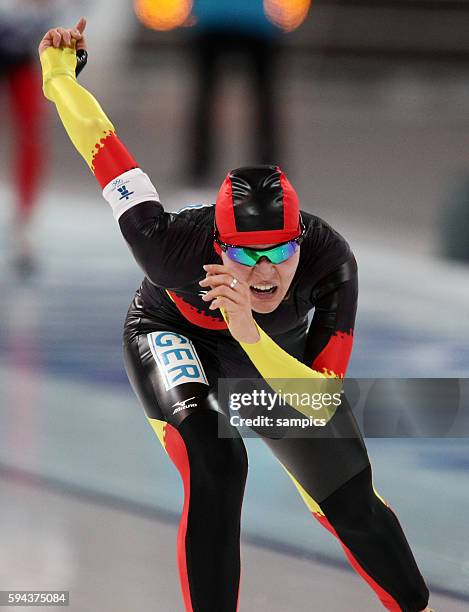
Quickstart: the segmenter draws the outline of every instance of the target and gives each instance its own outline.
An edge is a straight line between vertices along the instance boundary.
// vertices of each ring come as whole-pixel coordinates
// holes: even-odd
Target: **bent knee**
[[[248,469],[248,462],[246,450],[243,442],[236,429],[227,426],[227,417],[213,410],[201,410],[188,416],[179,426],[178,430],[185,443],[188,455],[192,479],[197,479],[198,484],[210,486],[216,485],[225,486],[238,483],[244,487]]]
[[[387,508],[376,495],[373,489],[371,477],[371,468],[367,467],[343,485],[328,497],[321,504],[321,508],[328,520],[335,529],[339,529],[344,528],[358,531],[369,530],[383,510],[387,511]]]

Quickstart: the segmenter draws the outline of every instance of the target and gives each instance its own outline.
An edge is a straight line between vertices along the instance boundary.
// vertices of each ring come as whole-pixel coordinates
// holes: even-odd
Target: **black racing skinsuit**
[[[219,311],[211,311],[201,297],[200,281],[205,275],[202,265],[221,261],[213,246],[214,206],[190,207],[177,213],[166,213],[158,202],[145,202],[132,207],[119,218],[119,228],[146,276],[131,305],[125,322],[124,351],[127,374],[152,426],[180,472],[185,487],[185,503],[178,536],[178,564],[186,609],[196,612],[233,612],[238,606],[240,566],[239,541],[241,508],[247,471],[246,451],[240,435],[229,423],[225,408],[218,403],[217,384],[221,377],[259,377],[259,373],[237,341],[232,338]],[[355,570],[370,584],[387,609],[416,612],[426,607],[429,594],[395,514],[373,490],[369,458],[347,402],[343,402],[341,411],[333,417],[328,437],[275,439],[265,435],[263,439],[287,471],[313,515],[338,538]],[[313,369],[344,376],[351,350],[357,301],[357,264],[347,242],[323,220],[302,211],[307,233],[301,247],[299,264],[287,296],[274,312],[267,314],[252,313],[258,325],[285,351]],[[161,361],[160,346],[169,347],[181,362],[178,367]],[[314,308],[314,315],[308,329],[308,315]],[[228,436],[219,436],[220,429],[230,432]],[[169,370],[178,372],[173,381]]]
[[[146,276],[129,310],[125,325],[124,348],[126,368],[131,382],[146,411],[149,422],[181,474],[184,485],[184,504],[178,538],[178,561],[185,606],[190,612],[233,612],[238,606],[240,566],[240,516],[248,462],[243,442],[217,395],[218,378],[229,376],[273,379],[272,373],[288,372],[289,379],[324,379],[323,373],[344,376],[351,349],[357,297],[356,263],[345,240],[321,219],[305,213],[306,237],[302,244],[298,268],[286,298],[272,314],[256,315],[260,341],[251,344],[239,343],[228,332],[222,319],[201,300],[198,282],[204,275],[202,264],[219,261],[212,242],[213,207],[195,208],[172,214],[164,212],[154,187],[117,136],[115,129],[95,98],[75,80],[75,53],[69,49],[45,49],[41,54],[45,96],[55,104],[67,133],[99,182],[133,254]],[[389,610],[420,611],[427,606],[428,592],[395,514],[373,490],[370,466],[366,450],[346,400],[321,429],[328,434],[309,437],[261,436],[290,476],[310,511],[341,543],[352,566],[366,579]],[[307,314],[315,309],[309,332]]]

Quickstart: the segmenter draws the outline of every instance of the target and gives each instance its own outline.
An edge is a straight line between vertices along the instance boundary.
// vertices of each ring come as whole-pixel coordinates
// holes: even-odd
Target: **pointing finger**
[[[75,28],[81,33],[85,30],[87,22],[85,17],[81,17],[77,24],[76,24]]]

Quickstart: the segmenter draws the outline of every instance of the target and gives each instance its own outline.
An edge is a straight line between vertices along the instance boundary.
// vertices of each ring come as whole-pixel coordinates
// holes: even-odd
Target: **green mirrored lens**
[[[228,247],[226,253],[232,260],[238,263],[249,266],[254,266],[261,257],[267,257],[271,263],[276,264],[282,263],[292,256],[298,249],[298,245],[296,241],[291,241],[268,249],[260,250],[252,249],[245,247]]]

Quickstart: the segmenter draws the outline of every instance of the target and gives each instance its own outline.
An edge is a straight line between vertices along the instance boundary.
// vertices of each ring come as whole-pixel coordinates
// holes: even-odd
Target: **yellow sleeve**
[[[75,76],[75,71],[77,59],[75,50],[70,48],[60,49],[49,47],[40,55],[43,77],[43,91],[45,96],[56,105],[58,113],[67,132],[74,145],[92,170],[94,156],[101,140],[110,134],[115,132],[114,126],[105,114],[93,95],[78,83]]]
[[[290,355],[274,342],[256,323],[260,338],[258,342],[249,344],[240,341],[240,344],[264,379],[304,378],[315,379],[335,378],[333,377],[313,370]]]
[[[342,389],[342,381],[333,375],[325,374],[313,370],[289,354],[274,342],[256,323],[260,338],[257,343],[248,343],[240,342],[240,344],[249,357],[261,376],[276,393],[283,396],[286,402],[300,413],[308,417],[319,418],[329,421],[335,413],[338,404],[331,405],[330,400],[332,396],[339,397]],[[310,401],[315,398],[313,405]]]

